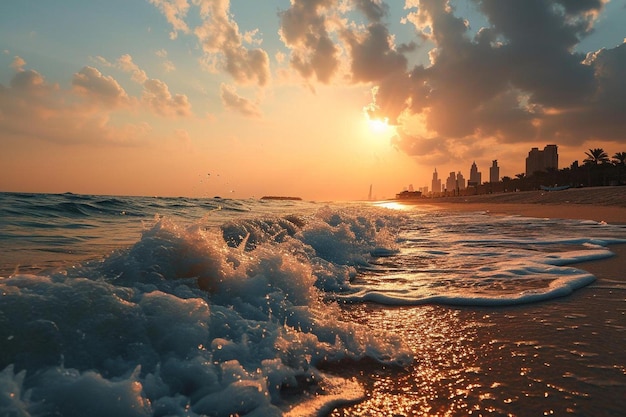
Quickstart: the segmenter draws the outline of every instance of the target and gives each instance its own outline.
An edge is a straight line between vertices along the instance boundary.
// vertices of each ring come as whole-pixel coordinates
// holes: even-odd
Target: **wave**
[[[0,405],[0,411],[30,415],[214,415],[225,416],[237,414],[275,416],[290,412],[314,414],[340,402],[357,400],[364,392],[355,382],[327,375],[319,369],[324,363],[371,358],[387,365],[406,366],[414,359],[401,339],[374,332],[355,323],[344,321],[339,305],[325,301],[323,292],[343,288],[356,273],[355,266],[366,263],[371,251],[393,243],[384,218],[356,212],[323,209],[311,217],[288,216],[227,223],[218,228],[205,226],[202,220],[186,226],[165,217],[157,220],[136,243],[101,260],[88,262],[50,275],[15,274],[0,281],[3,296],[0,337],[4,342],[0,355],[0,387],[8,394]],[[303,401],[313,395],[317,401]]]

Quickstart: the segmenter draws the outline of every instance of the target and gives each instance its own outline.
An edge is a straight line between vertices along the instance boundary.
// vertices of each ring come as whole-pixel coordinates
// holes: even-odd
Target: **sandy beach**
[[[515,214],[532,217],[582,219],[618,224],[626,224],[626,186],[621,186],[605,187],[575,188],[559,191],[530,191],[455,197],[427,198],[406,202],[406,204],[418,204],[433,205],[451,210],[476,210],[494,213]]]
[[[415,352],[416,364],[409,369],[389,369],[372,365],[360,370],[359,382],[366,387],[367,399],[358,404],[334,411],[331,416],[488,415],[578,415],[617,416],[626,408],[626,356],[623,350],[626,310],[626,278],[624,274],[626,245],[614,245],[610,248],[617,256],[573,266],[596,275],[596,282],[568,296],[547,302],[509,307],[461,307],[430,305],[389,309],[370,304],[348,309],[354,320],[385,331],[400,334]],[[501,213],[543,218],[587,219],[617,224],[626,224],[626,187],[604,187],[550,192],[537,191],[466,197],[427,199],[412,203],[452,210],[485,211],[496,215]]]

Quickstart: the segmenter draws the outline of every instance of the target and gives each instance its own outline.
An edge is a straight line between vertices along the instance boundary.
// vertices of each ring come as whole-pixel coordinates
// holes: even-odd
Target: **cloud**
[[[148,78],[145,71],[142,70],[138,65],[134,63],[132,58],[129,54],[125,54],[118,58],[117,64],[123,71],[128,72],[132,74],[132,80],[142,85]]]
[[[186,96],[181,94],[172,95],[166,84],[159,80],[147,79],[143,84],[143,94],[141,99],[129,96],[114,78],[103,74],[94,67],[86,66],[72,75],[71,88],[63,90],[57,83],[50,83],[37,71],[25,68],[26,61],[15,58],[13,67],[15,72],[8,86],[0,85],[0,137],[21,140],[39,140],[63,144],[81,144],[79,143],[130,145],[146,140],[151,131],[151,126],[145,121],[140,119],[123,123],[116,119],[116,113],[122,110],[138,110],[142,104],[148,110],[162,116],[187,116],[191,114],[191,106]],[[134,74],[144,73],[133,62],[129,56],[125,56],[118,62]]]
[[[235,111],[247,117],[261,117],[262,114],[258,106],[251,101],[238,95],[234,86],[228,85],[222,83],[220,87],[221,96],[222,102],[225,108]]]
[[[280,26],[279,33],[284,44],[291,49],[291,66],[303,77],[307,79],[314,78],[323,83],[328,83],[338,70],[340,62],[339,58],[340,50],[331,37],[332,23],[338,21],[333,14],[338,5],[337,0],[293,0],[289,9],[280,13]]]
[[[157,7],[166,18],[168,22],[173,26],[173,30],[170,34],[170,39],[176,39],[178,35],[178,32],[189,33],[190,29],[189,28],[184,20],[188,12],[190,6],[187,0],[149,0],[149,2]]]
[[[74,74],[72,81],[72,85],[76,91],[91,100],[100,102],[112,107],[116,107],[119,105],[128,103],[129,98],[125,91],[117,82],[113,77],[103,75],[95,67],[85,66],[79,72]]]
[[[134,143],[147,135],[149,128],[145,123],[120,125],[114,126],[111,122],[110,114],[116,106],[127,100],[127,96],[112,78],[103,76],[94,68],[86,67],[74,75],[72,89],[62,89],[56,84],[48,83],[43,76],[36,71],[22,68],[15,73],[7,88],[0,83],[0,136],[7,139],[28,140],[38,140],[63,144],[78,143],[106,143],[127,144]]]
[[[390,11],[387,4],[378,0],[350,0],[341,2],[337,0],[294,0],[288,9],[280,13],[280,35],[283,42],[290,50],[290,65],[299,75],[308,80],[328,84],[337,79],[357,83],[381,82],[387,78],[400,76],[407,71],[408,60],[405,55],[417,49],[414,42],[397,45],[385,22]],[[355,11],[360,13],[365,19],[366,23],[360,23],[356,20]]]
[[[243,84],[256,84],[260,86],[266,85],[270,79],[269,58],[265,50],[258,48],[249,49],[243,46],[244,36],[239,31],[238,25],[231,17],[229,11],[229,2],[224,0],[195,0],[200,6],[200,15],[202,19],[202,24],[196,27],[194,31],[206,56],[204,60],[208,69],[214,68],[226,71],[237,82]],[[257,43],[253,38],[256,32],[252,31],[244,35],[247,40]]]
[[[408,12],[405,21],[413,24],[417,31],[418,48],[430,48],[430,62],[408,69],[402,48],[393,46],[383,24],[375,21],[368,26],[367,33],[349,33],[346,37],[351,53],[353,78],[359,81],[368,81],[378,87],[373,102],[367,107],[370,113],[399,124],[400,134],[394,143],[407,153],[415,155],[428,152],[432,139],[449,145],[446,150],[439,147],[437,152],[450,155],[453,147],[475,143],[486,138],[496,139],[500,144],[539,140],[559,141],[562,145],[577,145],[598,139],[621,141],[626,130],[626,77],[626,44],[585,55],[575,50],[581,40],[590,34],[605,2],[601,0],[568,1],[564,0],[476,0],[478,8],[489,24],[470,36],[468,21],[456,15],[449,2],[433,0],[407,1]],[[404,123],[414,117],[422,119],[427,133],[414,134]],[[381,13],[370,13],[376,20]]]
[[[379,22],[388,15],[389,7],[386,3],[374,0],[354,0],[355,7],[359,10],[366,16],[369,21],[374,22]]]
[[[18,56],[15,56],[13,61],[11,65],[11,69],[12,67],[16,72],[23,71],[23,69],[26,64],[25,60]]]
[[[94,57],[90,57],[90,61],[91,61],[96,65],[109,68],[115,66],[105,58],[99,55]]]
[[[182,94],[177,94],[172,96],[167,85],[159,79],[148,79],[143,83],[144,89],[142,97],[142,102],[148,106],[153,111],[160,115],[168,117],[175,116],[187,116],[191,115],[191,106],[186,95]]]
[[[358,33],[354,31],[346,31],[344,37],[349,47],[351,55],[351,72],[353,80],[359,82],[366,82],[379,81],[391,76],[397,76],[401,73],[405,73],[407,68],[407,60],[405,56],[397,51],[391,42],[391,38],[387,28],[383,24],[376,23],[368,26],[367,30],[363,33]]]
[[[270,80],[269,57],[266,51],[261,48],[246,48],[243,42],[257,46],[262,41],[257,38],[258,30],[252,30],[241,34],[237,23],[230,15],[230,2],[226,0],[193,0],[192,4],[197,7],[200,23],[191,29],[185,21],[191,6],[187,0],[149,0],[151,4],[155,5],[167,19],[174,29],[170,38],[176,38],[179,32],[195,35],[205,56],[201,60],[205,69],[212,71],[224,71],[233,77],[236,82],[242,84],[255,84],[259,86],[265,86]]]
[[[13,90],[21,93],[25,95],[34,96],[48,93],[58,88],[59,86],[46,84],[44,78],[37,71],[20,69],[11,80],[10,84]]]
[[[191,116],[191,105],[186,95],[182,94],[172,95],[167,84],[157,79],[149,79],[145,71],[140,68],[133,60],[132,56],[127,53],[118,58],[115,66],[130,74],[133,81],[143,86],[141,101],[149,110],[159,115],[168,117],[179,116]],[[79,87],[85,91],[89,91],[92,95],[102,98],[103,102],[114,103],[115,90],[119,90],[120,102],[128,101],[126,94],[116,81],[111,77],[103,77],[96,68],[85,67],[79,74],[75,75],[73,83],[75,87]],[[165,51],[160,51],[156,55],[167,56]]]
[[[168,73],[176,70],[176,66],[175,65],[172,61],[168,60],[166,60],[162,63],[162,67],[164,71]]]
[[[177,69],[175,65],[171,60],[167,59],[168,55],[167,51],[164,49],[160,49],[155,52],[155,55],[160,58],[163,59],[162,66],[165,72],[171,72]]]

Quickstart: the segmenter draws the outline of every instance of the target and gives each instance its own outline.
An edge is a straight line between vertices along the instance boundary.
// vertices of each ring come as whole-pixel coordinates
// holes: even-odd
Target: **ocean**
[[[378,202],[319,202],[272,200],[247,200],[0,193],[0,416],[354,416],[473,415],[620,415],[626,407],[626,283],[624,275],[598,277],[585,270],[585,265],[615,256],[612,247],[626,243],[626,226],[578,220],[532,218],[476,212],[447,211],[433,206]]]

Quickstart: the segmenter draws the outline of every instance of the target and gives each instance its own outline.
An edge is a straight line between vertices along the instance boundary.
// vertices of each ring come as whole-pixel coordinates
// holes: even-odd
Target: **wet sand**
[[[383,331],[401,335],[415,352],[415,364],[407,369],[385,368],[373,364],[352,366],[337,372],[347,377],[356,375],[367,391],[363,402],[333,411],[331,416],[374,416],[563,415],[619,416],[626,408],[626,269],[626,243],[610,247],[617,256],[572,266],[591,272],[598,278],[595,282],[569,296],[547,302],[502,308],[458,307],[431,305],[391,308],[370,304],[346,307],[346,312],[354,320]],[[460,197],[425,201],[420,203],[453,210],[476,210],[536,217],[586,219],[626,225],[626,187],[604,187],[600,189],[565,190],[557,194],[536,192],[497,196]]]

